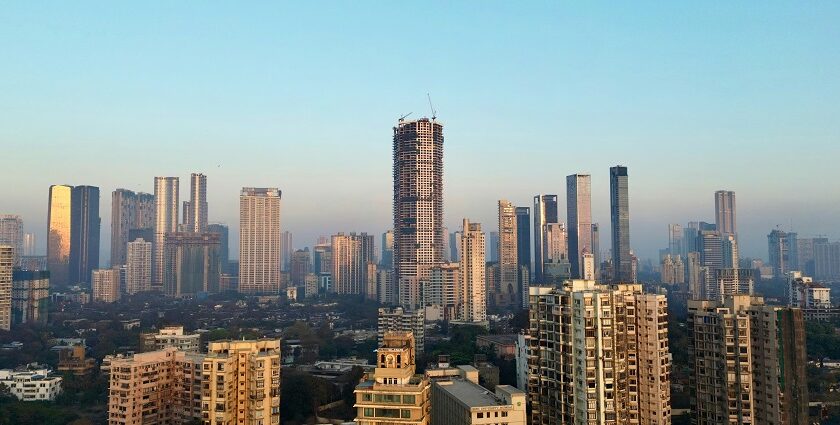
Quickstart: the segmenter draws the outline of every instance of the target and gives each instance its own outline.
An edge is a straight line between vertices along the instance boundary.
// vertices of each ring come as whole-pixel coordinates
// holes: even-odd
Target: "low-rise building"
[[[431,393],[431,424],[461,425],[482,425],[487,424],[526,425],[526,392],[508,385],[498,385],[493,393],[473,381],[460,376],[437,380],[432,384]]]
[[[147,333],[141,334],[141,340],[143,351],[152,351],[161,350],[165,348],[172,347],[187,352],[199,352],[200,342],[200,334],[185,334],[183,326],[170,326],[160,329],[158,333]]]
[[[33,364],[21,369],[0,369],[0,386],[4,386],[8,388],[11,394],[21,401],[53,401],[57,395],[61,394],[63,377],[53,375],[51,370],[45,367]]]
[[[50,277],[49,271],[36,271],[20,270],[16,269],[13,273],[12,286],[12,325],[29,324],[46,324],[49,299]]]

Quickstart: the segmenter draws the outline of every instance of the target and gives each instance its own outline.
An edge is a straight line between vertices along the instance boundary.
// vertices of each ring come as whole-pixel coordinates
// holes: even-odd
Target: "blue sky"
[[[316,236],[341,231],[383,232],[389,226],[391,210],[390,131],[400,114],[429,115],[425,93],[429,92],[445,126],[445,220],[453,230],[464,216],[483,223],[486,231],[496,227],[496,200],[503,197],[527,206],[535,193],[565,194],[565,176],[579,171],[593,174],[593,217],[608,229],[608,167],[620,163],[630,169],[632,246],[645,258],[666,244],[666,223],[713,219],[713,191],[725,188],[737,191],[742,253],[766,258],[766,234],[778,224],[807,236],[821,234],[840,239],[840,202],[836,174],[840,138],[840,3],[834,2],[601,2],[488,2],[249,2],[11,2],[0,8],[0,159],[6,183],[0,187],[0,213],[19,213],[45,250],[47,186],[57,183],[98,185],[102,188],[103,259],[107,259],[110,219],[110,192],[117,187],[151,191],[154,175],[182,176],[182,194],[187,194],[189,172],[208,174],[210,218],[238,228],[238,189],[243,186],[279,186],[284,192],[283,225],[295,234],[295,246],[311,245]],[[601,246],[609,247],[609,234],[603,232]]]

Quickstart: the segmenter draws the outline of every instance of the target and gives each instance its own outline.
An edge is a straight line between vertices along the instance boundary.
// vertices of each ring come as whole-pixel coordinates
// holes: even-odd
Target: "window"
[[[416,398],[414,395],[404,395],[403,398],[403,403],[406,404],[411,404],[411,405],[415,404]]]
[[[374,415],[374,409],[372,408],[364,408],[364,416],[367,417],[373,417]]]

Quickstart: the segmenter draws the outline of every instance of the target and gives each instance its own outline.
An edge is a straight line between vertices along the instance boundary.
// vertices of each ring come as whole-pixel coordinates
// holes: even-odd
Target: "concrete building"
[[[178,228],[179,190],[179,177],[155,177],[154,183],[155,217],[153,248],[152,289],[162,291],[165,277],[165,238],[167,233],[176,232]]]
[[[661,266],[661,283],[675,285],[681,285],[685,283],[685,268],[680,255],[674,255],[668,254],[662,259]]]
[[[14,248],[14,266],[20,267],[20,257],[33,254],[26,254],[24,250],[24,244],[23,221],[19,215],[0,215],[0,245],[6,245]]]
[[[768,244],[769,264],[774,268],[774,277],[779,278],[785,278],[789,272],[798,269],[796,262],[798,258],[796,251],[798,247],[796,233],[789,233],[777,229],[772,231],[768,235]]]
[[[221,247],[218,233],[209,233],[173,232],[165,234],[165,243],[164,252],[165,256],[164,293],[169,296],[176,297],[192,297],[200,294],[215,293],[219,292],[219,280],[221,272]]]
[[[161,329],[156,333],[150,333],[140,334],[144,351],[156,351],[171,347],[180,351],[198,353],[200,350],[200,334],[186,334],[183,326],[168,326]]]
[[[291,232],[287,231],[283,231],[281,234],[281,240],[280,244],[281,254],[281,271],[289,271],[291,266],[291,258],[294,251],[293,244],[293,236]]]
[[[11,301],[12,305],[12,325],[29,324],[38,324],[43,325],[47,323],[50,283],[50,273],[46,271],[33,271],[14,269],[12,277]]]
[[[516,207],[515,209],[517,232],[517,261],[519,266],[518,270],[520,271],[519,276],[520,293],[523,294],[523,303],[527,303],[527,296],[525,296],[528,292],[526,288],[529,284],[532,273],[531,264],[531,226],[530,207]]]
[[[154,211],[155,203],[153,194],[132,191],[125,189],[117,189],[112,192],[111,205],[111,241],[110,262],[112,266],[127,264],[127,244],[134,239],[130,238],[131,230],[154,228]],[[150,243],[153,239],[147,239]]]
[[[194,353],[185,353],[172,347],[157,351],[134,354],[133,356],[112,358],[108,367],[109,382],[108,425],[160,425],[182,423],[203,419],[202,396],[202,383],[205,382],[202,370],[204,356]]]
[[[52,284],[57,288],[64,288],[68,286],[69,266],[71,239],[71,219],[72,187],[65,185],[52,185],[49,189],[48,214],[47,268],[51,273]]]
[[[498,308],[507,309],[513,308],[518,309],[522,306],[522,294],[519,279],[519,269],[517,237],[517,218],[514,205],[510,201],[504,200],[498,200],[498,226],[499,242],[498,246],[499,258],[499,287],[496,293],[495,303]]]
[[[208,206],[206,194],[207,186],[206,175],[198,173],[192,173],[190,177],[190,200],[184,203],[184,219],[183,224],[186,232],[202,233],[207,231],[208,223]]]
[[[788,306],[801,309],[806,320],[828,320],[832,317],[831,310],[832,306],[830,294],[831,289],[819,283],[813,281],[812,277],[804,276],[800,271],[792,271],[788,273]]]
[[[312,272],[312,258],[311,253],[308,247],[297,250],[293,253],[290,262],[290,280],[293,285],[301,285],[304,283],[304,279],[307,274]]]
[[[722,300],[688,300],[688,326],[691,343],[688,347],[692,368],[690,383],[694,388],[691,406],[694,416],[693,423],[698,425],[727,424],[791,424],[808,425],[808,396],[805,369],[806,362],[803,318],[801,310],[763,305],[762,298],[745,295],[736,295]]]
[[[527,339],[528,371],[528,391],[532,413],[530,423],[543,425],[570,424],[669,424],[671,419],[670,396],[670,378],[671,358],[668,347],[667,320],[667,302],[664,295],[644,294],[640,284],[599,285],[590,280],[569,280],[561,287],[531,287],[530,326]]]
[[[51,348],[59,352],[58,371],[63,372],[70,373],[76,376],[84,376],[90,373],[96,365],[96,360],[92,358],[87,357],[86,346],[82,343],[75,343],[70,345],[55,347]]]
[[[543,268],[545,268],[545,264],[551,262],[569,262],[568,239],[568,232],[565,223],[547,223],[544,227],[544,250],[542,257],[544,260]]]
[[[12,322],[12,297],[14,257],[15,247],[8,245],[0,245],[0,330],[10,331]]]
[[[355,408],[357,412],[355,422],[359,425],[390,425],[394,424],[417,425],[430,425],[429,379],[416,373],[414,338],[411,332],[389,332],[384,335],[377,351],[377,363],[373,374],[367,374],[355,390]]]
[[[418,308],[421,300],[413,295],[420,292],[421,282],[426,281],[432,267],[442,262],[443,251],[443,125],[433,118],[410,121],[400,120],[393,130],[393,196],[394,263],[395,281],[398,287],[400,303],[407,308]]]
[[[707,270],[706,277],[706,286],[703,294],[703,298],[709,300],[722,300],[728,296],[741,294],[752,295],[754,290],[754,280],[753,269],[729,268]]]
[[[318,275],[312,273],[308,273],[304,279],[304,297],[307,298],[313,297],[318,295],[319,291],[318,284]],[[377,279],[379,274],[377,273]]]
[[[201,398],[205,423],[222,424],[249,424],[280,425],[281,362],[281,346],[279,340],[260,339],[262,340],[209,342],[208,352],[203,362],[203,383],[209,391],[205,390]]]
[[[699,252],[688,252],[686,259],[685,267],[686,275],[686,281],[691,299],[699,299],[702,297],[702,293],[705,283],[705,273],[702,265],[700,261],[700,256]]]
[[[53,401],[61,393],[63,378],[59,376],[55,376],[50,369],[43,367],[37,367],[33,369],[27,368],[21,370],[15,369],[0,369],[0,386],[5,386],[11,394],[21,401],[27,402],[32,401]]]
[[[459,263],[444,263],[431,269],[429,283],[425,292],[425,319],[428,321],[445,321],[458,320],[461,309],[461,300],[462,294],[460,290],[462,283]]]
[[[334,292],[341,294],[364,294],[367,287],[367,264],[374,261],[374,248],[373,235],[352,233],[348,234],[339,233],[331,237],[332,266],[331,273]],[[419,292],[415,299],[420,300]]]
[[[88,287],[91,282],[91,272],[99,267],[100,230],[101,222],[99,214],[99,207],[100,193],[98,187],[90,186],[76,186],[72,188],[71,205],[71,228],[69,266],[68,278],[70,284]]]
[[[120,274],[119,269],[101,269],[92,271],[92,297],[94,301],[109,303],[115,302],[119,299],[121,294],[120,289]]]
[[[397,289],[394,280],[394,274],[393,270],[388,270],[382,269],[377,271],[377,292],[378,300],[379,304],[394,305],[398,303],[397,295]]]
[[[220,256],[221,272],[227,274],[231,274],[229,238],[229,228],[227,225],[218,223],[207,224],[207,232],[211,233],[215,233],[219,235],[220,247]]]
[[[569,260],[571,264],[571,270],[573,278],[580,278],[583,274],[583,252],[593,253],[592,240],[591,197],[591,176],[582,174],[567,175],[567,214],[569,237]]]
[[[240,247],[239,270],[239,292],[247,294],[278,294],[280,287],[281,243],[280,211],[281,191],[275,188],[243,188],[240,195]]]
[[[460,276],[461,280],[460,289],[461,308],[458,317],[460,322],[484,323],[487,318],[487,296],[485,286],[485,240],[480,223],[470,223],[469,219],[464,219],[463,224],[461,242]],[[503,288],[497,296],[497,300],[501,299],[505,305],[516,305],[516,275],[515,271],[510,277],[514,280],[508,280],[509,287]]]
[[[127,294],[132,295],[141,292],[150,291],[152,287],[152,263],[153,257],[152,252],[152,243],[139,238],[127,244],[126,267],[125,287],[121,289]]]
[[[526,393],[514,387],[507,385],[497,385],[494,394],[481,386],[477,382],[461,377],[451,377],[445,379],[436,380],[432,383],[430,396],[431,412],[431,424],[466,425],[493,425],[497,424],[518,425],[523,425],[527,424],[526,405]]]
[[[386,269],[393,269],[394,240],[394,234],[393,230],[389,230],[382,234],[381,249],[381,256],[379,265]]]
[[[732,191],[720,190],[715,192],[715,207],[716,229],[723,235],[737,235],[736,220],[736,210],[735,193]]]
[[[424,353],[425,331],[425,318],[422,310],[410,311],[405,310],[401,307],[390,308],[380,308],[378,311],[378,344],[381,346],[384,342],[385,334],[389,332],[411,332],[413,335],[413,346],[418,353]]]
[[[534,259],[533,274],[534,282],[541,282],[543,278],[543,265],[546,260],[544,256],[546,242],[545,241],[545,225],[552,223],[559,223],[558,216],[557,195],[538,195],[534,197],[534,207],[533,211],[534,215],[533,231],[534,237]]]
[[[679,224],[668,224],[668,242],[669,240],[668,251],[672,256],[679,255],[685,258],[687,252],[684,240],[684,234],[682,226]]]
[[[632,265],[630,241],[630,221],[629,204],[628,171],[626,166],[615,166],[610,168],[611,225],[613,277],[611,277],[613,282],[635,282],[632,270]]]

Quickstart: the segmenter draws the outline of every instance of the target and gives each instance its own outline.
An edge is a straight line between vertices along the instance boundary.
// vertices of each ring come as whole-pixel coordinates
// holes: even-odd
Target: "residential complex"
[[[278,294],[280,287],[281,247],[280,212],[281,190],[274,188],[243,188],[240,195],[239,288],[239,292],[247,294]]]

